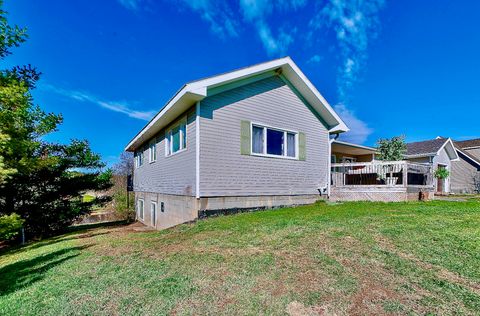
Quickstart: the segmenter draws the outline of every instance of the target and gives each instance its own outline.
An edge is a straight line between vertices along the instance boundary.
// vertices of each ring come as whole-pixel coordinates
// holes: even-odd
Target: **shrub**
[[[24,222],[24,220],[17,214],[13,213],[9,215],[0,216],[0,240],[8,240],[12,238],[16,235],[17,235],[22,226]]]

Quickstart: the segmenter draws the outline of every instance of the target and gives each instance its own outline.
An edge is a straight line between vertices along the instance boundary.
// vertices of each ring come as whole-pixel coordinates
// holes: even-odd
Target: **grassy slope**
[[[102,228],[77,232],[4,253],[0,257],[0,315],[125,314],[294,314],[326,312],[340,314],[404,313],[480,314],[480,201],[472,200],[467,202],[440,202],[397,204],[367,203],[324,204],[214,218],[160,232],[136,232],[128,227]]]

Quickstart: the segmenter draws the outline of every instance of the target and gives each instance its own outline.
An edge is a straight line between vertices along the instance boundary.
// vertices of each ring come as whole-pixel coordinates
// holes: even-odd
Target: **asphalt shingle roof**
[[[455,141],[455,144],[459,147],[463,149],[473,147],[480,147],[480,138],[476,139],[461,141]]]
[[[430,154],[438,152],[439,149],[444,145],[447,140],[448,139],[441,138],[440,139],[436,139],[424,141],[409,143],[405,144],[407,145],[407,151],[406,155],[409,156],[415,155]]]

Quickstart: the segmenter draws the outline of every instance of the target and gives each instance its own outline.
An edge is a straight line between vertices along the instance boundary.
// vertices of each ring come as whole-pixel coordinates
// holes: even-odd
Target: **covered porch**
[[[373,161],[369,162],[353,162],[331,163],[331,184],[330,199],[334,201],[357,201],[361,200],[374,201],[403,201],[425,199],[431,199],[435,190],[434,173],[432,164],[427,164],[413,163],[405,161],[390,162],[378,161]]]

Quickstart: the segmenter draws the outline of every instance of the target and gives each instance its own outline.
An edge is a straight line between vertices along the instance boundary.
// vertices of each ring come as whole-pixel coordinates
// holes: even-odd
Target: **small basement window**
[[[275,128],[252,124],[252,137],[251,142],[252,146],[251,150],[252,154],[256,155],[291,158],[298,159],[298,132],[289,131]]]

